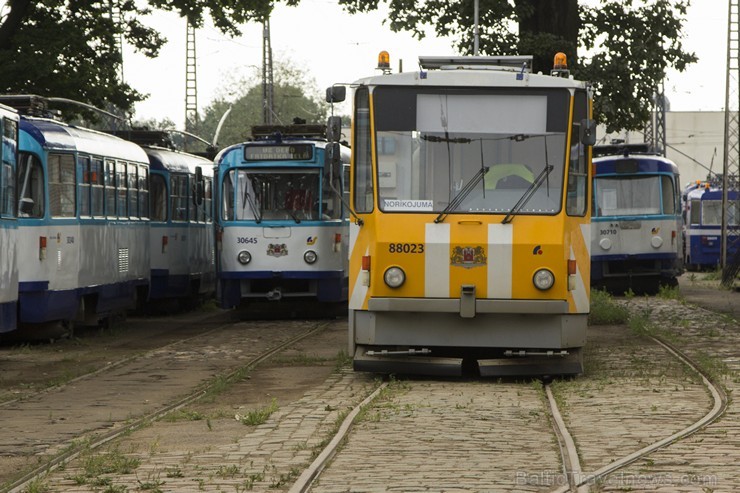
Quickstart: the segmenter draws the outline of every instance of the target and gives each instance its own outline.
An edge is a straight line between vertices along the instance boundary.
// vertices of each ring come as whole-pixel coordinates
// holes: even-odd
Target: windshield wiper
[[[442,222],[451,210],[457,207],[467,196],[483,178],[490,168],[488,167],[482,167],[466,184],[437,217],[434,221],[436,223]]]
[[[540,187],[554,167],[553,165],[546,165],[542,172],[537,177],[520,198],[503,220],[501,224],[508,224],[519,211],[529,200]]]
[[[294,210],[287,210],[288,214],[292,217],[297,224],[301,223],[301,219],[297,217]]]
[[[249,203],[252,209],[255,216],[255,221],[259,224],[262,220],[262,216],[261,211],[259,211],[254,202],[251,196],[248,191],[248,189],[245,184],[242,204]]]

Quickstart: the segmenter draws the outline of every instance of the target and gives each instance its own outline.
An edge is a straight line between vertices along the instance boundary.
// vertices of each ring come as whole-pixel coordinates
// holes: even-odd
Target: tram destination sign
[[[246,146],[244,152],[244,157],[246,161],[273,161],[296,160],[311,160],[313,156],[313,144],[287,144],[285,145],[270,145]]]

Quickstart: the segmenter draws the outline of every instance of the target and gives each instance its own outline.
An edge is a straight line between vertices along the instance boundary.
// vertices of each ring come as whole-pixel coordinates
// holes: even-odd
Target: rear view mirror
[[[341,86],[336,85],[330,87],[326,89],[326,102],[331,103],[343,102],[346,97],[346,86]]]
[[[580,142],[584,145],[589,146],[593,146],[596,142],[596,124],[595,120],[589,119],[584,119],[580,121],[579,136]]]

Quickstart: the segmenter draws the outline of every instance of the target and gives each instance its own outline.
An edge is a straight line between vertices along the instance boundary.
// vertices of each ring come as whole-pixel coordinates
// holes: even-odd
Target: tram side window
[[[15,184],[14,167],[4,162],[3,161],[0,175],[0,215],[7,216],[14,216],[15,192]]]
[[[212,185],[212,178],[204,178],[204,206],[205,222],[209,223],[212,222],[213,216],[213,208]]]
[[[15,216],[16,192],[16,175],[15,177],[16,165],[17,133],[17,123],[10,119],[4,117],[3,122],[2,149],[2,159],[0,175],[0,214],[6,216]]]
[[[75,161],[73,155],[69,154],[52,154],[48,155],[49,181],[49,189],[50,211],[51,215],[57,217],[74,217],[76,212],[76,190]]]
[[[45,213],[44,175],[40,160],[34,155],[26,153],[21,153],[19,161],[18,178],[19,200],[19,216],[30,218],[42,218]]]
[[[82,181],[80,185],[80,216],[90,217],[92,215],[91,206],[91,182],[90,161],[90,157],[86,156],[78,156],[77,161],[80,174],[82,178]]]
[[[122,162],[116,162],[116,169],[117,203],[116,205],[118,217],[124,218],[128,216],[127,207],[127,191],[126,164]]]
[[[354,191],[354,207],[356,212],[361,213],[371,212],[373,208],[373,197],[374,193],[372,175],[371,134],[370,123],[369,96],[367,88],[359,88],[356,92],[355,109],[355,140],[354,144],[355,154]]]
[[[672,178],[668,176],[662,175],[661,178],[661,188],[663,207],[663,214],[670,214],[672,215],[676,213],[676,208],[675,193],[674,186]]]
[[[128,191],[128,206],[129,216],[133,218],[140,218],[139,203],[138,176],[138,166],[134,163],[129,163],[127,166],[127,175],[128,181],[127,185]]]
[[[99,158],[92,158],[90,162],[89,177],[91,188],[91,212],[93,216],[100,217],[104,216],[104,185],[103,160]]]
[[[140,164],[139,168],[138,179],[139,201],[139,209],[140,217],[145,219],[149,217],[150,212],[149,207],[150,202],[149,197],[149,187],[148,170],[146,166]]]
[[[151,219],[154,221],[167,221],[167,192],[165,178],[158,174],[151,174],[151,185],[150,189],[151,199]]]
[[[567,215],[578,216],[582,216],[586,214],[587,206],[587,199],[588,174],[586,156],[586,148],[580,141],[580,122],[587,117],[588,107],[587,97],[585,91],[577,91],[575,95],[573,115],[573,123],[571,131],[570,150],[571,153],[569,167],[567,187],[566,209]]]
[[[202,211],[202,205],[198,206],[195,199],[197,192],[197,187],[199,186],[196,182],[194,174],[188,177],[190,184],[189,188],[190,192],[190,199],[188,202],[190,210],[189,217],[191,222],[203,222]]]
[[[105,212],[107,217],[116,217],[116,197],[115,174],[115,162],[110,160],[105,160],[105,196],[106,208]]]
[[[188,217],[188,198],[187,175],[171,175],[172,219],[172,221],[187,221]]]
[[[691,208],[690,211],[690,224],[700,224],[701,220],[701,200],[691,200],[690,203]]]
[[[234,220],[234,180],[235,170],[231,170],[224,177],[221,196],[222,200],[222,220]]]

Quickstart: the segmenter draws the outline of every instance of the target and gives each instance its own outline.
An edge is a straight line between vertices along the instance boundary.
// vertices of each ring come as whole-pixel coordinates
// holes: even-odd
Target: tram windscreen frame
[[[437,87],[379,86],[374,88],[373,97],[379,207],[384,212],[409,212],[438,213],[446,209],[460,191],[483,168],[488,168],[483,179],[450,213],[508,213],[535,179],[549,166],[553,167],[544,181],[518,213],[525,214],[555,215],[562,210],[567,131],[570,121],[570,93],[569,89],[463,88]]]

